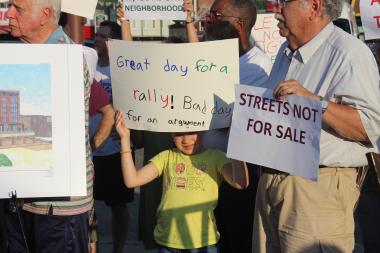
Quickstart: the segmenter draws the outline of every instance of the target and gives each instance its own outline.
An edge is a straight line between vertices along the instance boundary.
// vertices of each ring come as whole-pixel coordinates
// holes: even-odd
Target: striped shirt
[[[83,197],[72,197],[67,201],[43,201],[27,203],[24,204],[23,209],[29,212],[37,214],[50,214],[62,216],[75,215],[81,214],[89,211],[93,205],[93,184],[94,172],[91,157],[91,150],[89,142],[89,106],[90,90],[92,82],[87,65],[84,59],[84,85],[85,119],[86,143],[86,164],[87,186],[87,196]],[[65,34],[60,26],[56,30],[44,44],[73,44],[72,40]]]

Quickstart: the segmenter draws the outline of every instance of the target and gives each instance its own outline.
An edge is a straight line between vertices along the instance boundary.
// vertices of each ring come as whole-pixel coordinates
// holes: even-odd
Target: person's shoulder
[[[172,149],[167,149],[162,151],[157,154],[157,157],[161,157],[161,158],[165,157],[170,158],[170,157],[174,157],[180,154],[180,152],[175,148],[170,148]]]
[[[222,151],[218,149],[206,149],[204,153],[203,153],[204,155],[209,157],[213,157],[217,159],[222,157],[226,157],[226,154]]]
[[[87,65],[89,69],[90,73],[90,78],[93,79],[94,79],[96,71],[96,69],[98,58],[97,52],[92,48],[85,46],[83,46],[83,50],[84,58],[86,59]]]
[[[261,65],[271,65],[270,63],[270,59],[268,55],[264,53],[264,51],[256,45],[253,45],[252,48],[241,57],[242,60],[246,59],[247,62],[250,62],[255,63]]]
[[[240,57],[240,82],[246,84],[252,84],[261,85],[266,82],[270,73],[272,66],[269,56],[264,53],[259,47],[253,46],[248,52]]]
[[[96,67],[98,59],[98,56],[96,50],[92,48],[85,46],[83,46],[83,52],[86,58],[86,60],[87,60]]]
[[[166,149],[168,150],[164,150],[158,153],[148,160],[151,162],[156,165],[156,166],[165,164],[169,161],[175,159],[176,155],[175,151],[172,149]]]
[[[372,54],[368,46],[364,42],[352,35],[342,30],[341,28],[335,26],[332,35],[326,40],[329,44],[338,54],[342,54],[346,57],[353,59],[351,60],[356,60],[365,57],[372,57]]]

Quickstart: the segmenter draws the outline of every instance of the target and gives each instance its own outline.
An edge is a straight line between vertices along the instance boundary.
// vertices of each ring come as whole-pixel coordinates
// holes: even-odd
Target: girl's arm
[[[125,13],[124,9],[122,5],[120,5],[117,7],[116,14],[117,18],[119,21],[121,26],[122,40],[129,41],[133,41],[133,39],[130,26],[130,21],[125,18]]]
[[[193,15],[193,7],[192,0],[184,0],[182,8],[187,14],[186,21],[186,28],[187,32],[188,40],[190,43],[196,42],[200,42],[199,41],[197,34],[197,30],[195,26]]]
[[[248,170],[245,162],[234,160],[232,159],[230,163],[225,164],[221,172],[225,180],[233,187],[237,189],[244,189],[248,187],[249,183]]]
[[[150,163],[143,167],[137,171],[134,162],[132,158],[132,151],[130,148],[130,130],[126,126],[124,117],[124,113],[117,111],[115,118],[115,123],[116,129],[120,136],[121,140],[121,159],[123,179],[126,186],[131,188],[143,185],[149,182],[158,177],[158,171],[154,164]]]

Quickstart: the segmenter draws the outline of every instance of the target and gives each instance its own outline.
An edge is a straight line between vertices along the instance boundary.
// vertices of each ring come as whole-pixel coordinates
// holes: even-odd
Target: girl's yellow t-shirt
[[[221,170],[225,164],[229,162],[224,153],[218,150],[206,150],[199,154],[189,156],[184,154],[177,149],[172,149],[161,152],[150,160],[158,168],[159,175],[163,174],[163,192],[161,202],[157,212],[157,223],[154,232],[155,239],[158,244],[168,247],[183,249],[191,249],[198,248],[217,243],[219,236],[216,226],[213,211],[217,204],[218,196],[218,189],[221,182]]]

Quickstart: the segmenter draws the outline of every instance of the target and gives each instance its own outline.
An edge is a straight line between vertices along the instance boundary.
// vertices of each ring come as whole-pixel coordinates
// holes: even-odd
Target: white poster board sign
[[[79,0],[81,1],[73,0],[62,0],[61,5],[61,11],[65,12],[79,16],[84,17],[91,19],[95,18],[94,17],[96,6],[98,1],[96,0]]]
[[[186,13],[182,9],[183,0],[164,0],[166,1],[158,0],[124,0],[125,14],[127,19],[138,20],[153,20],[157,19],[166,20],[186,20]]]
[[[380,0],[360,0],[360,10],[363,28],[364,29],[365,37],[366,40],[379,39],[380,37]]]
[[[278,21],[275,19],[274,14],[258,14],[256,22],[251,32],[251,39],[269,56],[272,63],[273,64],[275,60],[278,51],[283,42],[285,42],[286,39],[279,34],[279,28],[277,27]]]
[[[4,55],[0,59],[0,74],[1,78],[0,89],[0,158],[0,198],[8,198],[9,191],[17,191],[17,196],[21,198],[76,196],[86,196],[85,128],[83,73],[83,60],[82,45],[39,45],[17,44],[0,44],[1,51]]]
[[[130,42],[116,40],[110,41],[109,45],[113,98],[115,108],[125,112],[128,127],[134,129],[164,132],[198,131],[211,129],[228,127],[232,116],[232,104],[234,100],[234,84],[239,83],[239,70],[238,39],[195,43],[173,44]]]
[[[6,17],[6,13],[8,9],[6,8],[0,8],[0,26],[6,26],[9,24],[9,20]]]
[[[316,180],[319,164],[319,142],[321,130],[321,105],[320,101],[309,100],[303,97],[291,96],[288,101],[278,101],[272,98],[273,90],[243,85],[235,85],[236,96],[231,129],[229,139],[227,156],[236,159],[271,168],[310,179]]]

